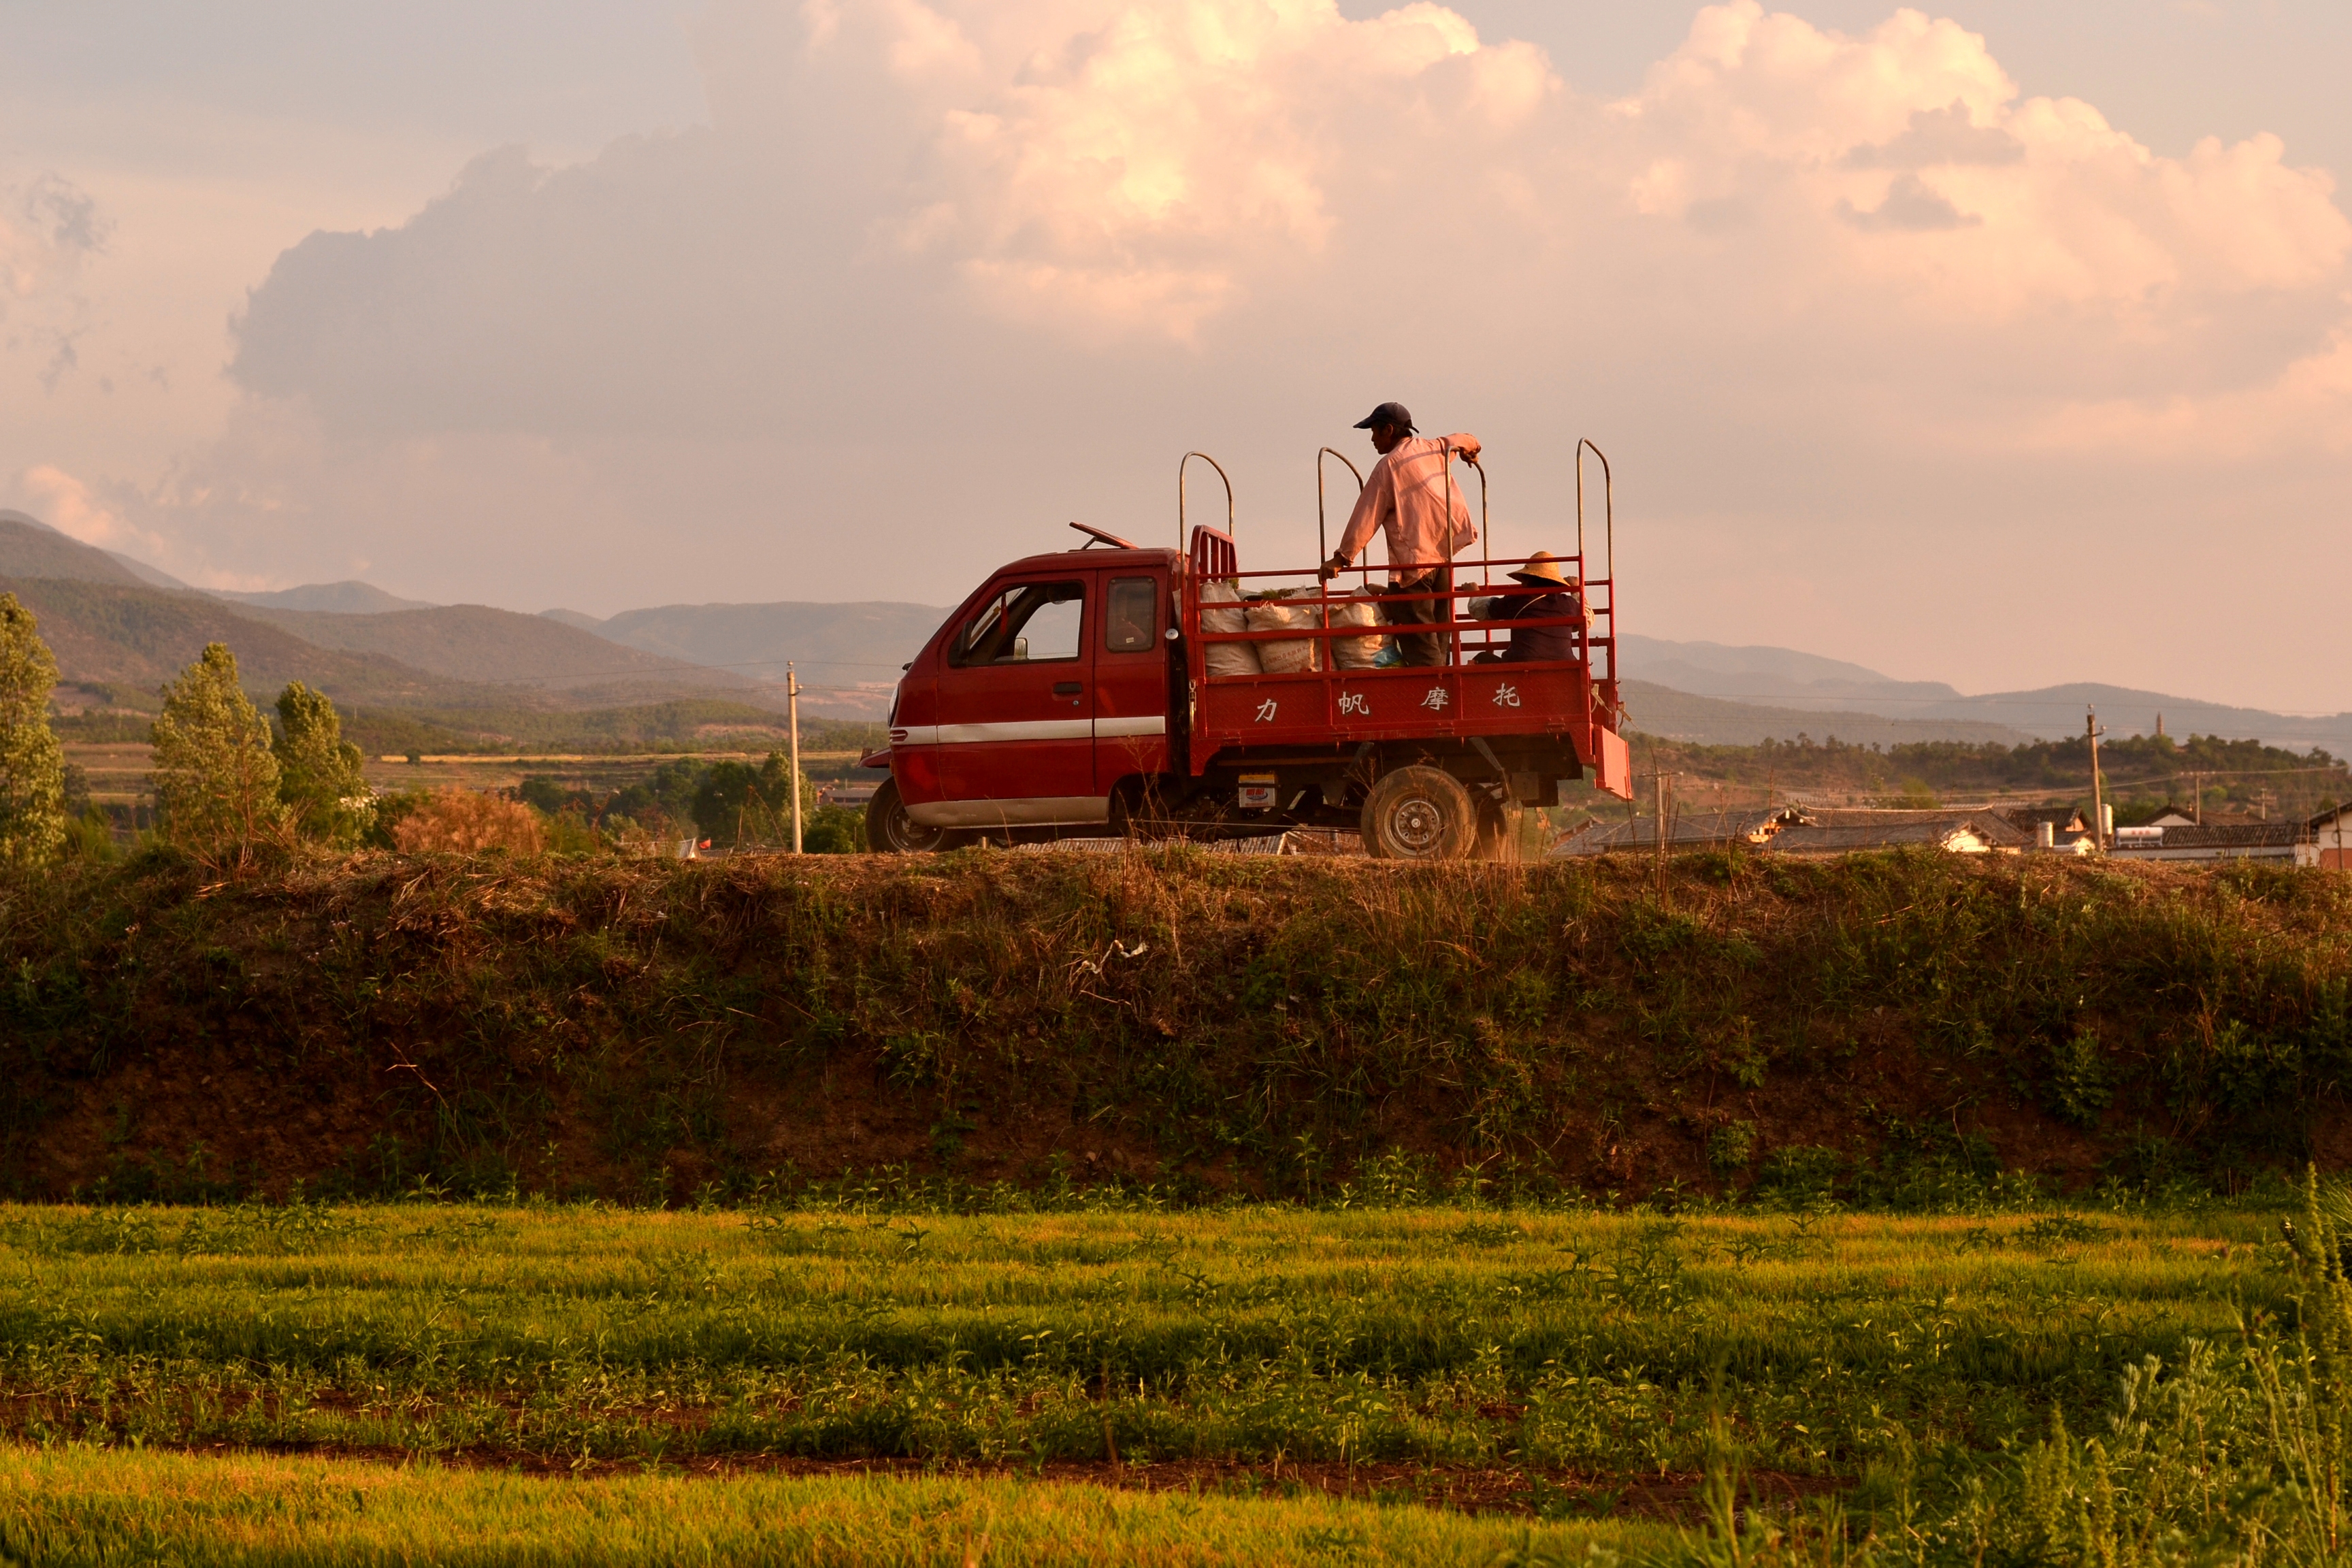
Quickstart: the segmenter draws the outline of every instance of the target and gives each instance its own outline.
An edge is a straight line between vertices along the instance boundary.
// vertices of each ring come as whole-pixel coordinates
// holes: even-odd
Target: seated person
[[[1538,550],[1524,566],[1507,574],[1536,592],[1510,592],[1470,602],[1472,618],[1491,621],[1574,619],[1582,625],[1513,627],[1507,650],[1498,653],[1491,649],[1477,654],[1475,663],[1571,660],[1580,657],[1583,637],[1591,618],[1584,605],[1579,581],[1566,577],[1557,557]]]

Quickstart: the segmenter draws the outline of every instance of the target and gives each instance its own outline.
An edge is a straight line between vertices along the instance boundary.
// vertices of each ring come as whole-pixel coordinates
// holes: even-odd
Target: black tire
[[[1372,858],[1433,860],[1465,858],[1473,853],[1479,840],[1477,810],[1465,785],[1450,774],[1432,766],[1414,764],[1386,773],[1373,784],[1361,813],[1361,837],[1366,852]]]
[[[894,778],[884,780],[870,801],[866,813],[866,843],[870,851],[879,853],[928,853],[956,847],[964,837],[952,829],[922,826],[908,817]]]

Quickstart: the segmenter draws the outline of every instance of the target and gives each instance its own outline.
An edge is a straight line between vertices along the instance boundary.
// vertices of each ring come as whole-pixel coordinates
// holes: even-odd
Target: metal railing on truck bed
[[[1370,561],[1355,567],[1359,590],[1335,594],[1314,569],[1242,572],[1232,528],[1232,489],[1227,481],[1228,531],[1202,525],[1191,529],[1181,612],[1194,692],[1192,757],[1196,773],[1222,748],[1391,740],[1551,735],[1570,740],[1611,793],[1626,793],[1630,770],[1618,723],[1612,495],[1605,456],[1587,441],[1579,445],[1578,549],[1549,560],[1570,579],[1559,588],[1497,583],[1496,573],[1534,563],[1536,557],[1492,557],[1485,472],[1480,473],[1480,584],[1396,592],[1374,589]],[[1599,578],[1587,577],[1581,463],[1587,447],[1603,465],[1610,566]],[[1580,614],[1509,619],[1459,618],[1456,607],[1474,598],[1528,598],[1559,592],[1577,597]],[[1513,631],[1555,628],[1570,634],[1570,658],[1547,660],[1507,660]],[[1368,641],[1434,638],[1438,662],[1371,664],[1363,656]],[[1220,647],[1285,647],[1284,668],[1212,673]],[[1387,609],[1406,601],[1443,605],[1434,620],[1391,620]],[[1277,605],[1285,625],[1248,630],[1249,611]],[[1248,597],[1245,583],[1276,590],[1279,596]],[[1183,469],[1180,463],[1180,531],[1183,526]],[[1475,563],[1458,559],[1450,564],[1458,577]],[[1374,606],[1372,624],[1363,624],[1363,605]],[[1233,597],[1210,599],[1221,584]],[[1318,526],[1322,458],[1318,452]]]

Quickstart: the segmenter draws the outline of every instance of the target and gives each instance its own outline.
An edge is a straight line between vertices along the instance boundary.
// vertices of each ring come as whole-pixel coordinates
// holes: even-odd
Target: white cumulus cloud
[[[1067,513],[1160,531],[1175,454],[1214,443],[1286,548],[1301,528],[1306,454],[1385,396],[1486,437],[1508,489],[1504,543],[1550,539],[1576,434],[1607,437],[1662,552],[1635,602],[1657,606],[1650,631],[1867,649],[1897,635],[1957,679],[2033,679],[2055,595],[2029,570],[1998,605],[1896,594],[1960,548],[1980,562],[2064,534],[2091,551],[2200,529],[2259,459],[2276,549],[2308,545],[2347,444],[2352,236],[2331,178],[2264,135],[2160,156],[2079,100],[2025,96],[1978,34],[1911,8],[1849,35],[1742,0],[1698,10],[1686,38],[1622,100],[1578,93],[1563,63],[1424,1],[1360,20],[1318,0],[718,0],[698,26],[712,124],[626,140],[565,168],[492,151],[398,227],[313,235],[284,254],[245,309],[232,373],[249,402],[230,437],[143,491],[142,526],[211,540],[232,569],[325,574],[359,547],[409,592],[512,598],[517,571],[587,606],[688,597],[947,597]],[[2205,668],[2138,625],[2080,646],[2144,665],[2138,683]],[[1811,627],[1782,625],[1751,587],[1758,553],[1806,582]]]

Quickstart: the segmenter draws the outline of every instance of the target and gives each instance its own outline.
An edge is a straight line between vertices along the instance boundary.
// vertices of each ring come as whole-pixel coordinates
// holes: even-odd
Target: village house
[[[2295,821],[2242,821],[2204,824],[2168,822],[2116,829],[2110,851],[2118,862],[2255,860],[2305,866],[2320,864],[2311,825]]]
[[[2352,804],[2323,810],[2306,822],[2316,866],[2332,869],[2352,869]]]

